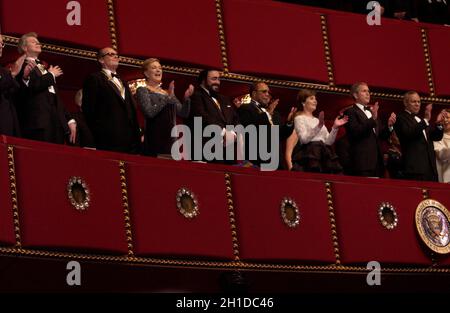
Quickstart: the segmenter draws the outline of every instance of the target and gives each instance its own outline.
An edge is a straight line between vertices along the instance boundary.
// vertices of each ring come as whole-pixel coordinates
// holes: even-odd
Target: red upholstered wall
[[[394,184],[389,184],[385,186],[365,184],[343,183],[333,183],[334,202],[339,238],[341,260],[343,264],[356,263],[366,264],[371,261],[377,261],[381,263],[402,263],[430,265],[431,261],[420,247],[418,235],[415,230],[415,209],[422,199],[422,193],[420,188],[399,187]],[[399,217],[398,227],[392,230],[387,230],[381,225],[378,215],[378,209],[383,202],[387,202],[394,206]]]
[[[25,33],[33,31],[38,33],[41,37],[46,39],[66,42],[72,45],[99,48],[111,45],[108,15],[107,1],[78,0],[77,2],[80,3],[81,25],[76,25],[70,26],[67,22],[67,16],[72,10],[67,9],[66,6],[71,1],[51,0],[29,1],[18,1],[2,0],[0,3],[0,19],[3,34],[14,35],[20,36]]]
[[[428,26],[428,33],[431,61],[436,93],[439,96],[450,96],[450,43],[450,28],[448,27]]]
[[[67,148],[61,153],[57,145],[49,145],[36,149],[31,149],[27,147],[17,147],[15,151],[15,157],[17,164],[16,177],[19,196],[22,237],[22,246],[27,247],[45,247],[58,248],[64,250],[69,249],[103,251],[123,254],[127,254],[124,217],[121,194],[121,187],[119,173],[119,166],[117,161],[103,160],[77,154],[82,149],[72,148]],[[75,176],[83,177],[89,186],[91,193],[91,205],[86,211],[77,211],[70,203],[67,196],[67,186],[70,178]]]
[[[173,257],[178,256],[193,256],[232,260],[233,256],[231,229],[228,214],[228,209],[226,201],[225,182],[224,174],[220,172],[208,172],[185,168],[177,168],[161,166],[145,166],[137,164],[129,164],[129,194],[132,222],[134,227],[135,250],[137,255],[156,255]],[[176,209],[176,196],[179,188],[187,188],[195,194],[198,200],[199,214],[195,218],[189,219],[185,217]]]
[[[224,22],[230,71],[234,72],[289,77],[326,83],[328,82],[324,48],[321,32],[320,15],[303,9],[302,7],[269,1],[246,0],[248,1],[229,0],[224,2]]]
[[[261,177],[257,175],[234,175],[232,182],[235,195],[235,204],[241,259],[246,260],[268,260],[272,261],[291,260],[305,260],[317,262],[331,263],[335,262],[331,232],[331,226],[329,217],[325,191],[325,185],[323,181],[302,180],[283,178]],[[282,220],[280,210],[281,202],[286,197],[290,197],[297,203],[300,217],[299,227],[289,228]]]
[[[341,85],[350,85],[357,81],[366,81],[371,86],[407,90],[415,90],[425,93],[429,92],[427,80],[424,54],[421,39],[421,34],[419,26],[412,22],[405,22],[387,19],[382,19],[382,25],[368,26],[365,15],[346,14],[327,15],[333,64],[336,84]]]
[[[7,155],[7,146],[4,144],[0,144],[0,242],[9,245],[15,244],[15,238],[13,224],[13,212],[11,195],[10,188],[9,175]]]
[[[167,60],[218,68],[222,68],[218,29],[215,11],[215,1],[207,0],[186,1],[182,0],[150,1],[143,0],[129,1],[115,1],[118,32],[118,39],[119,49],[122,54],[137,56],[144,58],[157,57]]]

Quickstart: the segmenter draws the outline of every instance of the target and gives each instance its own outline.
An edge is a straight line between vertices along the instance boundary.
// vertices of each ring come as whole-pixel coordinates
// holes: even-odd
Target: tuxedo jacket
[[[193,154],[195,145],[194,142],[195,137],[194,134],[194,117],[202,117],[202,130],[209,125],[216,125],[223,129],[228,125],[236,125],[240,123],[234,106],[228,98],[220,94],[215,94],[215,99],[219,102],[220,108],[219,109],[210,95],[202,88],[199,86],[191,97],[191,109],[187,123],[191,130],[191,156],[194,160],[194,154]],[[203,144],[210,139],[204,138],[203,140]],[[232,161],[224,163],[234,163]],[[224,150],[224,159],[225,157],[225,148]]]
[[[388,128],[382,126],[380,121],[372,118],[369,119],[361,109],[355,104],[345,112],[349,119],[345,126],[347,136],[349,143],[349,153],[351,169],[351,174],[359,176],[364,175],[364,173],[370,173],[369,175],[373,176],[383,177],[384,173],[383,157],[381,151],[379,139],[387,139],[390,133]]]
[[[228,125],[236,125],[239,123],[237,114],[230,100],[226,97],[218,93],[215,98],[220,103],[220,111],[212,98],[203,88],[199,87],[195,91],[191,98],[191,111],[189,117],[190,123],[192,123],[194,117],[202,117],[203,126],[212,125],[217,125],[224,129]]]
[[[443,130],[436,127],[429,127],[422,118],[420,122],[415,119],[414,115],[405,111],[398,113],[394,128],[399,139],[402,153],[402,162],[405,178],[420,180],[426,180],[437,181],[438,177],[436,167],[436,159],[434,149],[433,141],[438,141],[442,139],[443,135]],[[427,140],[423,134],[424,129],[427,137]]]
[[[238,109],[238,114],[240,123],[244,126],[251,125],[259,126],[260,125],[271,125],[267,114],[260,109],[255,101],[252,99],[250,103],[241,105]],[[276,110],[272,116],[272,121],[273,125],[280,125],[280,139],[283,140],[287,139],[292,133],[293,129],[293,123],[289,124],[285,124],[281,125],[281,118],[278,112]]]
[[[241,105],[237,110],[240,123],[245,127],[249,125],[255,125],[258,130],[258,126],[263,125],[269,126],[271,125],[268,117],[266,113],[260,109],[257,103],[252,99],[250,103]],[[294,128],[292,122],[290,125],[286,124],[281,125],[281,118],[278,112],[275,111],[272,116],[272,123],[279,126],[279,137],[280,143],[278,148],[279,156],[280,154],[279,161],[284,159],[282,156],[281,141],[287,139],[291,135]],[[267,147],[271,147],[271,128],[269,127],[267,132],[268,140]],[[248,142],[250,138],[246,138],[246,154],[249,150],[249,144],[253,144],[258,146],[259,138],[256,143],[252,143]],[[259,160],[249,160],[253,163],[258,165],[262,161],[258,159]],[[248,155],[246,155],[246,159],[248,159]]]
[[[28,82],[28,85],[23,82],[23,70],[27,64],[24,63],[21,73],[16,78],[21,86],[19,99],[20,101],[19,117],[24,137],[39,140],[56,143],[64,143],[64,138],[70,133],[67,122],[70,120],[70,114],[67,112],[63,103],[60,99],[54,76],[49,72],[43,74],[37,66],[31,71]],[[49,91],[49,86],[53,86],[55,93]]]
[[[20,129],[17,117],[17,115],[12,96],[19,90],[19,85],[17,81],[13,79],[10,72],[4,68],[0,66],[0,134],[11,136],[20,136]]]
[[[138,153],[140,144],[140,132],[136,115],[135,105],[130,91],[126,82],[122,81],[125,91],[125,100],[121,95],[119,90],[103,71],[99,71],[90,75],[85,81],[83,87],[82,109],[88,125],[93,135],[96,148],[101,150],[105,150],[129,153]]]

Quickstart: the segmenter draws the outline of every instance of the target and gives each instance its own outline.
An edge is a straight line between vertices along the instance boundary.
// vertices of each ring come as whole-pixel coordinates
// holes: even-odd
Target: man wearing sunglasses
[[[83,91],[82,110],[86,119],[87,123],[93,134],[96,148],[102,150],[106,150],[127,153],[138,153],[140,142],[140,132],[137,120],[134,102],[127,83],[120,78],[117,73],[117,69],[119,65],[119,57],[116,50],[110,47],[100,49],[97,55],[97,59],[101,67],[101,70],[90,75],[85,81],[83,87]]]

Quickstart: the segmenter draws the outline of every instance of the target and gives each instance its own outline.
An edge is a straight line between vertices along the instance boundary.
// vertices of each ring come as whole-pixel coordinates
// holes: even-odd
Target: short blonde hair
[[[38,38],[38,36],[36,32],[30,32],[21,36],[18,43],[18,52],[21,54],[25,53],[24,48],[27,44],[27,39],[32,37],[37,38]]]
[[[155,62],[161,63],[160,62],[160,60],[156,58],[149,58],[145,60],[142,65],[142,71],[145,72],[148,68],[149,65]]]

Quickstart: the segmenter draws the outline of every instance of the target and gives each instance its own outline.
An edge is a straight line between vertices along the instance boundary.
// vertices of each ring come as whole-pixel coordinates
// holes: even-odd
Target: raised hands
[[[379,104],[378,102],[374,102],[376,103],[371,107],[371,111],[373,119],[375,119],[375,121],[378,117]]]
[[[21,70],[26,57],[26,54],[24,54],[21,56],[12,64],[11,69],[11,75],[14,77],[18,75]]]
[[[320,111],[318,118],[319,119],[319,123],[318,126],[320,130],[323,127],[324,123],[324,111]]]
[[[424,119],[428,121],[429,122],[431,118],[432,108],[432,104],[430,103],[425,106],[424,117]]]
[[[292,107],[289,113],[287,118],[287,122],[290,123],[293,121],[296,111],[297,113],[297,109],[296,107]]]
[[[276,108],[279,103],[279,99],[277,99],[273,101],[269,104],[268,109],[269,114],[272,115]]]
[[[174,80],[172,80],[169,85],[168,92],[169,96],[175,96],[175,84]]]
[[[388,119],[388,127],[393,127],[394,123],[395,125],[396,119],[396,115],[393,111]]]
[[[23,79],[28,80],[31,72],[36,66],[37,65],[34,61],[27,62],[27,63],[24,69]]]
[[[348,117],[346,114],[344,117],[340,118],[340,116],[336,117],[336,119],[334,121],[333,127],[331,128],[338,128],[344,125],[348,122]]]
[[[60,76],[64,74],[63,73],[62,69],[58,66],[50,66],[48,70],[48,72],[52,73],[55,77],[55,78]]]
[[[191,83],[188,88],[186,90],[184,95],[184,99],[186,100],[191,97],[194,91],[194,87]]]

